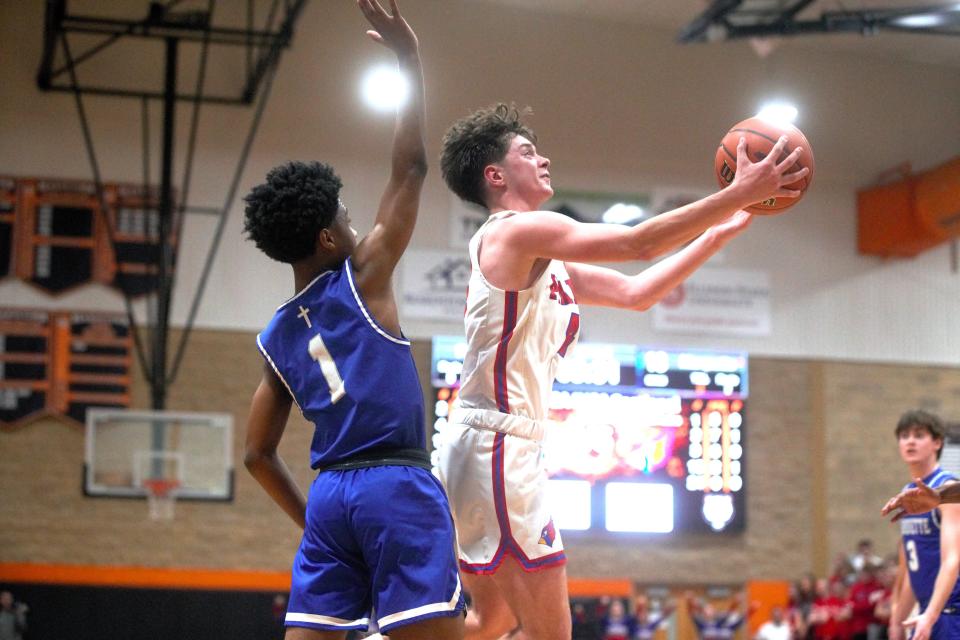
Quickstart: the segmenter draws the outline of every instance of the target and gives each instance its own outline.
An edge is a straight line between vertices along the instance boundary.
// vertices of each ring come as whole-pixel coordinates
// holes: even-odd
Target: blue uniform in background
[[[425,447],[423,396],[408,340],[388,334],[368,312],[354,282],[350,259],[337,269],[325,272],[281,306],[257,339],[262,354],[288,390],[305,418],[315,425],[310,454],[311,467],[319,471],[308,495],[305,531],[294,563],[286,625],[332,630],[367,629],[371,607],[375,609],[380,630],[436,616],[459,615],[464,606],[457,569],[454,528],[446,496],[438,480],[431,474]]]
[[[900,522],[906,560],[912,590],[919,604],[921,612],[925,611],[933,593],[936,580],[940,567],[941,554],[940,543],[940,513],[938,509],[924,514],[905,516]],[[960,581],[957,582],[947,600],[944,609],[933,628],[931,636],[932,640],[960,639]],[[937,488],[948,482],[956,480],[954,476],[938,467],[922,480],[932,488]],[[917,487],[915,483],[906,484],[905,490]]]
[[[666,616],[662,613],[654,615],[649,615],[646,621],[642,622],[636,618],[635,629],[633,636],[634,640],[653,640],[658,629],[661,626]]]
[[[707,619],[697,616],[693,616],[693,621],[698,631],[701,640],[731,640],[734,636],[736,631],[744,622],[746,618],[738,613],[730,613],[713,619]]]

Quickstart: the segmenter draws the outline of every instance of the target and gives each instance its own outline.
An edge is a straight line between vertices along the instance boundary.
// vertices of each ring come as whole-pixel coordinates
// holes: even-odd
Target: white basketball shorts
[[[459,422],[449,422],[444,430],[439,465],[441,479],[446,489],[456,526],[461,571],[486,575],[496,572],[506,554],[512,554],[525,570],[532,571],[565,563],[566,559],[560,534],[554,525],[546,499],[547,476],[541,450],[542,430],[535,421],[492,411],[463,410],[454,412],[451,418]],[[467,426],[461,421],[468,421],[475,426]]]

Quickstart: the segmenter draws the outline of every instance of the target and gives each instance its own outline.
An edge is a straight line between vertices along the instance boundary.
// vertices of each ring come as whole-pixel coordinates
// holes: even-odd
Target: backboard
[[[148,493],[145,483],[155,480],[170,480],[177,482],[176,499],[193,499],[231,501],[233,496],[232,415],[217,413],[181,413],[165,411],[132,411],[112,409],[92,409],[87,412],[84,481],[84,494],[90,496],[131,497],[146,497]]]

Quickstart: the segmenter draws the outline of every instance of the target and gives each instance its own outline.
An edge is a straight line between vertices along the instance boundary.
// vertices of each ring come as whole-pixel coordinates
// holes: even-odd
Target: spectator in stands
[[[674,611],[676,607],[674,603],[670,602],[665,603],[658,611],[651,611],[648,600],[646,596],[640,595],[635,600],[635,628],[633,636],[634,640],[653,640],[656,632]]]
[[[806,574],[796,583],[795,588],[792,592],[790,605],[791,613],[791,623],[795,630],[796,640],[812,640],[813,632],[809,620],[810,612],[817,597],[816,588],[816,578],[811,574]]]
[[[891,615],[892,598],[893,586],[896,580],[897,568],[896,564],[885,564],[879,573],[882,590],[874,594],[875,601],[874,612],[875,622],[868,630],[868,640],[886,640],[888,627]]]
[[[24,634],[27,628],[26,616],[29,609],[25,603],[15,601],[13,595],[10,591],[5,590],[0,593],[0,640],[22,640]]]
[[[877,622],[874,613],[879,593],[882,594],[883,586],[877,577],[879,566],[870,562],[863,564],[858,572],[856,581],[852,586],[849,593],[850,617],[850,634],[854,640],[868,640],[868,628]]]
[[[818,594],[821,594],[815,602],[810,615],[809,622],[814,628],[813,635],[816,640],[849,640],[849,628],[850,608],[847,598],[847,589],[842,581],[829,582],[825,580],[817,580],[817,586]]]
[[[859,572],[866,566],[870,565],[876,567],[881,566],[883,559],[874,552],[872,540],[866,538],[859,540],[856,552],[851,555],[848,560],[850,565],[854,571]]]
[[[790,585],[787,607],[783,611],[784,618],[790,630],[790,636],[791,640],[806,640],[808,631],[806,622],[807,616],[801,609],[798,604],[800,602],[799,589],[799,582]]]
[[[687,593],[686,598],[688,610],[699,634],[700,640],[729,640],[733,638],[736,631],[756,608],[756,603],[751,603],[745,611],[745,598],[742,593],[734,597],[728,610],[720,613],[711,603],[702,603],[694,598],[693,594]]]
[[[783,610],[781,607],[773,607],[771,614],[771,619],[764,623],[759,629],[755,636],[755,640],[792,640],[793,635],[793,631],[788,623]]]
[[[840,582],[848,586],[851,585],[855,577],[855,573],[846,554],[842,553],[838,553],[835,557],[834,564],[829,579],[830,584]]]
[[[595,611],[595,607],[589,607],[580,601],[573,601],[571,604],[572,626],[572,640],[597,640],[600,636],[599,623]]]
[[[601,637],[605,640],[631,640],[634,632],[635,619],[627,613],[623,601],[618,598],[611,601],[607,615],[603,618],[602,625],[603,632]]]

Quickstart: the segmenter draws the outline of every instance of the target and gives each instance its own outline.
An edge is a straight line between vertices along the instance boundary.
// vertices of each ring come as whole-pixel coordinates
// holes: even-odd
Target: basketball
[[[769,214],[782,212],[800,201],[810,184],[814,174],[814,158],[811,146],[802,132],[793,125],[776,123],[755,117],[751,117],[736,124],[725,134],[716,153],[715,162],[716,177],[721,188],[725,188],[734,180],[737,163],[737,145],[741,136],[746,139],[748,157],[755,163],[765,158],[780,137],[786,135],[788,140],[781,154],[781,159],[785,158],[798,146],[802,147],[801,155],[788,173],[796,171],[804,167],[809,167],[809,174],[794,183],[785,186],[789,189],[801,191],[800,196],[788,198],[782,197],[774,197],[746,208],[750,212],[756,214]]]

